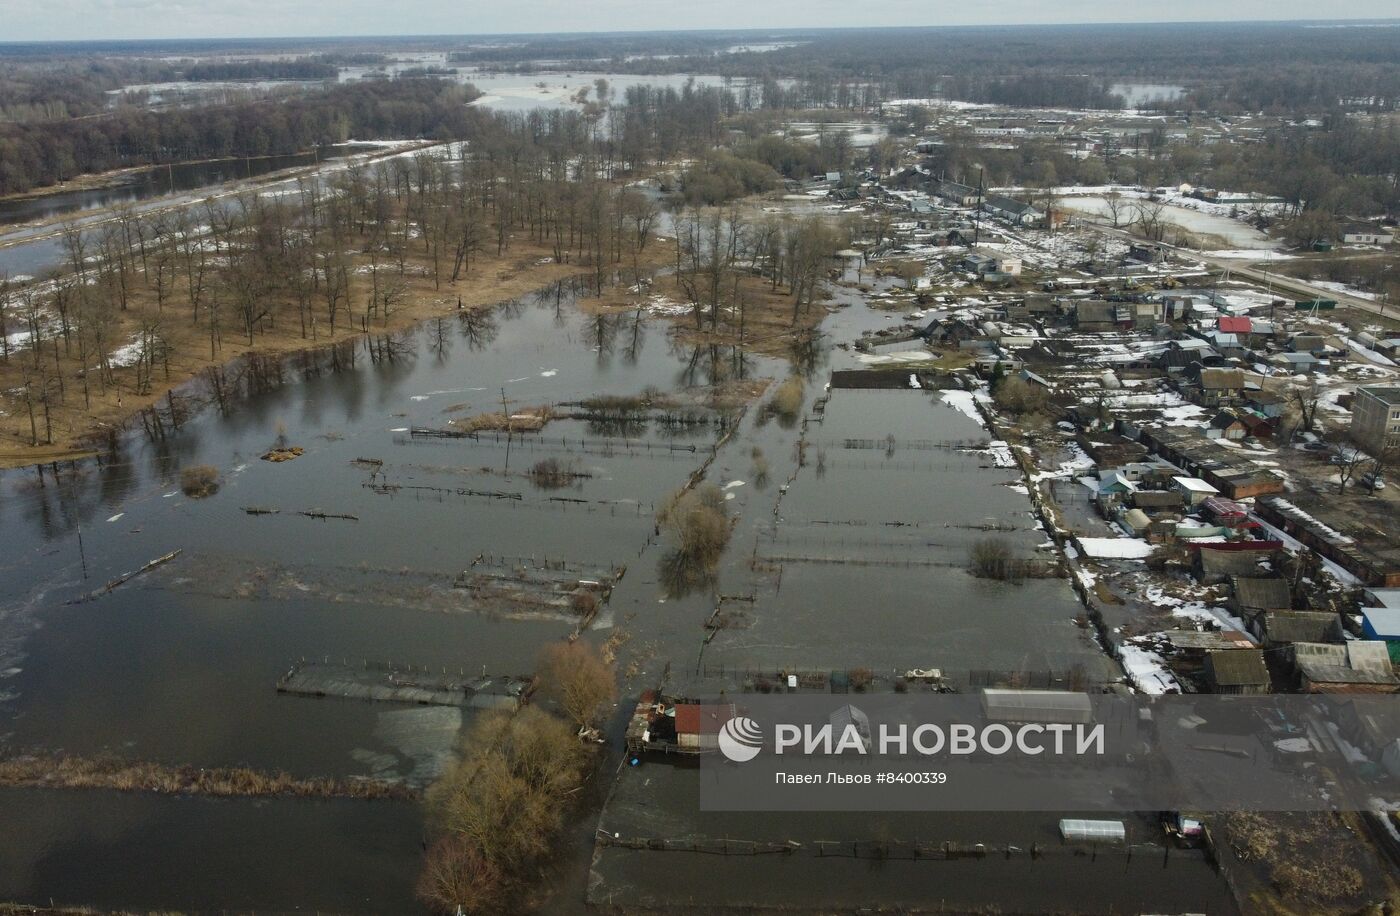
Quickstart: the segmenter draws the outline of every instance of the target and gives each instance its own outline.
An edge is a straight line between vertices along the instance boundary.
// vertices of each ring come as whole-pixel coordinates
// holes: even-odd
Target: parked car
[[[1378,474],[1366,474],[1361,479],[1361,486],[1367,489],[1377,490],[1381,490],[1385,488],[1385,482],[1382,476]]]

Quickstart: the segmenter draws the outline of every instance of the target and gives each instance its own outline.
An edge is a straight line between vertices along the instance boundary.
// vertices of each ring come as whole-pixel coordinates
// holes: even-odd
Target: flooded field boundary
[[[1067,550],[1070,534],[1060,524],[1058,518],[1058,504],[1038,479],[1038,469],[1028,447],[1012,444],[1009,450],[1021,475],[1029,495],[1034,515],[1051,539],[1062,563],[1069,572],[1070,584],[1085,609],[1089,623],[1093,626],[1097,643],[1117,666],[1119,662],[1113,652],[1110,629],[1100,609],[1090,593],[1076,556],[1072,558]],[[981,400],[975,397],[971,401],[989,432],[1010,442],[1009,430],[1001,428],[993,411]]]
[[[307,778],[298,779],[285,772],[268,773],[242,767],[212,768],[167,765],[158,763],[48,754],[27,754],[0,761],[0,787],[47,789],[88,789],[154,793],[166,795],[199,795],[215,797],[267,797],[344,798],[401,801],[417,799],[418,791],[402,785],[367,779]]]

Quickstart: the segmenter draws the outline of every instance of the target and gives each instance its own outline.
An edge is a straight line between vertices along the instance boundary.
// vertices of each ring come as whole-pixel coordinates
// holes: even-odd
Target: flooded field
[[[763,601],[739,625],[721,631],[705,654],[705,665],[773,670],[787,665],[816,670],[861,667],[889,671],[934,667],[948,670],[1047,671],[1086,668],[1102,680],[1107,661],[1074,622],[1079,606],[1065,579],[1029,579],[1015,584],[977,579],[967,571],[972,545],[985,539],[1004,543],[1021,560],[1045,555],[1046,536],[1037,526],[1004,443],[992,447],[982,425],[952,404],[971,409],[967,393],[908,390],[833,390],[820,418],[808,426],[805,462],[765,525],[756,532],[755,558],[781,573],[780,582],[757,582]],[[863,634],[859,643],[849,639],[853,626]]]
[[[835,345],[890,320],[843,288],[820,335],[796,342],[785,360],[677,342],[664,321],[637,313],[586,315],[566,284],[494,309],[290,360],[223,413],[211,406],[161,444],[129,436],[103,462],[60,473],[10,472],[0,477],[0,520],[10,545],[0,583],[0,742],[5,747],[209,767],[247,766],[305,777],[377,778],[422,787],[440,773],[474,709],[297,696],[277,692],[278,679],[305,662],[346,671],[386,664],[444,676],[529,675],[540,648],[583,627],[586,639],[616,639],[624,682],[619,712],[645,687],[785,665],[891,671],[940,666],[957,679],[1012,672],[1111,680],[1115,672],[1076,619],[1078,607],[1064,578],[982,581],[967,571],[969,546],[982,537],[1001,538],[1024,561],[1050,558],[1004,445],[990,441],[967,391],[827,389],[831,371],[862,365]],[[420,856],[421,814],[415,803],[183,798],[13,789],[0,795],[3,820],[27,825],[0,855],[0,899],[170,907],[406,911]],[[714,579],[678,577],[654,522],[657,504],[714,456],[706,478],[721,488],[738,527]],[[259,852],[189,878],[136,881],[119,863],[139,846],[149,875],[193,875],[188,848],[172,834]],[[553,418],[535,432],[462,434],[449,420],[553,405]],[[972,821],[938,827],[937,835],[1049,842],[1045,824]],[[659,392],[674,409],[605,417],[576,406],[599,394],[634,395]],[[559,599],[556,581],[573,577],[609,583],[595,615]],[[694,770],[667,770],[669,819],[693,816]],[[199,500],[180,492],[181,469],[206,464],[219,469],[218,492]],[[178,557],[93,601],[67,603],[175,549]],[[801,409],[776,415],[764,406],[778,380],[801,379]],[[748,597],[728,625],[713,626],[719,596]],[[603,875],[627,885],[634,862],[603,855]],[[570,875],[585,869],[593,830],[581,823]],[[1011,866],[982,865],[999,883],[1037,880]],[[293,462],[259,460],[279,444],[305,449]],[[931,871],[907,884],[912,896],[930,894]],[[794,880],[807,880],[811,862],[792,862]],[[736,902],[759,884],[738,876]],[[560,907],[581,907],[582,886]],[[813,824],[771,827],[810,834]],[[697,822],[679,834],[719,828]],[[627,819],[626,804],[603,817]]]
[[[417,809],[411,806],[342,801],[264,803],[253,800],[169,798],[90,792],[0,790],[0,814],[4,815],[6,842],[0,845],[0,887],[8,900],[145,910],[276,912],[311,909],[364,913],[412,912],[415,908],[411,890],[420,853]]]
[[[1147,816],[1127,820],[1134,849],[1104,849],[1093,855],[1061,845],[1054,815],[964,813],[698,812],[700,769],[662,762],[623,770],[599,830],[614,839],[597,852],[589,896],[591,903],[621,906],[665,906],[688,902],[811,910],[916,907],[921,911],[1037,913],[1198,912],[1224,915],[1237,912],[1227,886],[1198,850],[1168,850],[1150,845],[1161,829]],[[630,841],[666,838],[665,848],[635,848]],[[752,854],[753,845],[785,847],[783,854]]]
[[[446,438],[411,435],[411,428],[443,428],[451,417],[513,405],[571,401],[601,392],[679,391],[762,370],[761,360],[671,347],[663,326],[632,317],[583,317],[568,290],[552,290],[530,301],[510,303],[463,326],[426,326],[401,338],[392,360],[359,358],[337,371],[289,372],[286,385],[241,403],[226,416],[208,410],[162,448],[134,438],[110,461],[61,478],[14,472],[1,476],[0,517],[10,548],[5,557],[0,732],[7,749],[34,748],[209,766],[242,764],[303,774],[370,776],[422,783],[432,778],[470,711],[290,697],[274,691],[276,679],[301,658],[368,660],[504,674],[529,673],[540,648],[580,625],[569,609],[474,607],[468,597],[448,608],[432,595],[465,596],[452,580],[474,564],[565,562],[595,569],[654,564],[654,504],[698,467],[719,426],[686,429],[684,436],[645,422],[619,431],[580,420],[558,420],[530,437]],[[64,604],[129,569],[179,547],[180,558],[92,603]],[[180,468],[213,464],[223,479],[217,495],[194,501],[179,492]],[[565,460],[582,474],[564,489],[540,489],[526,472],[543,457]],[[125,799],[130,830],[151,830],[170,803]],[[315,508],[355,516],[358,521],[244,513],[253,504],[292,511]],[[278,465],[257,459],[280,436],[307,449],[300,459]],[[30,874],[0,885],[0,897],[33,899]],[[394,867],[412,873],[418,850],[411,846]],[[267,802],[262,818],[278,822],[283,802]],[[618,591],[645,585],[646,576],[625,576]],[[593,625],[601,633],[613,620],[606,605]],[[28,803],[16,792],[0,806]],[[355,833],[333,832],[353,846]],[[308,884],[334,886],[331,875]]]

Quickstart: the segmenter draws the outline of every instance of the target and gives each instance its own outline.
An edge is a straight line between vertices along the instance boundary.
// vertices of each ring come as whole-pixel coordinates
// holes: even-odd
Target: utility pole
[[[979,167],[978,192],[976,210],[974,216],[974,249],[980,242],[980,217],[983,207],[984,181],[984,175],[985,171],[984,167]]]

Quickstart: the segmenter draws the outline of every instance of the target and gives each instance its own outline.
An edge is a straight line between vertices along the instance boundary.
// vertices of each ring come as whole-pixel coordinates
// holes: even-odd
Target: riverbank
[[[127,183],[132,176],[169,168],[211,165],[222,163],[260,163],[266,160],[313,154],[326,147],[312,148],[295,152],[246,157],[220,157],[184,160],[166,163],[148,163],[99,172],[81,174],[53,185],[32,188],[26,191],[0,195],[0,205],[6,202],[33,200],[67,193],[107,189]],[[424,141],[415,144],[406,142],[403,149],[409,149],[435,145],[435,142]],[[353,141],[346,141],[346,145],[354,146]],[[387,152],[401,152],[396,149]]]
[[[60,338],[49,338],[40,346],[44,353],[36,369],[31,349],[12,352],[8,361],[0,364],[0,470],[90,457],[101,442],[125,429],[142,413],[158,405],[172,408],[178,389],[212,369],[227,371],[249,356],[268,357],[324,349],[369,336],[393,335],[431,319],[442,320],[526,295],[551,284],[593,274],[592,266],[554,262],[550,246],[514,239],[501,257],[482,253],[461,281],[435,286],[424,258],[412,258],[401,304],[371,320],[362,316],[349,328],[342,317],[334,328],[314,317],[308,327],[286,323],[261,325],[249,339],[238,327],[222,327],[212,348],[208,322],[191,323],[187,305],[168,301],[161,306],[138,274],[127,311],[113,313],[116,325],[110,339],[121,344],[111,356],[113,382],[102,386],[92,353],[83,361],[77,352],[63,352]],[[143,337],[155,324],[169,351],[155,368],[143,367],[136,357]],[[349,301],[362,304],[371,296],[366,258],[359,258],[350,283]],[[652,244],[640,265],[649,271],[664,262],[666,247]],[[48,386],[47,405],[41,385]]]
[[[121,207],[138,210],[145,216],[168,212],[201,200],[219,200],[229,196],[310,178],[327,167],[327,161],[289,166],[257,175],[199,188],[176,190],[149,198],[146,207],[129,204],[98,206],[0,225],[0,250],[59,236],[68,224],[96,225],[117,217]],[[6,202],[36,201],[73,193],[90,193],[116,189],[134,181],[141,175],[171,168],[187,169],[229,163],[263,163],[272,160],[309,155],[309,152],[263,157],[192,160],[160,165],[135,166],[76,178],[64,184],[0,197],[0,211]],[[399,155],[409,154],[440,145],[439,141],[405,141],[401,144],[380,145],[339,158],[334,161],[364,164]]]

